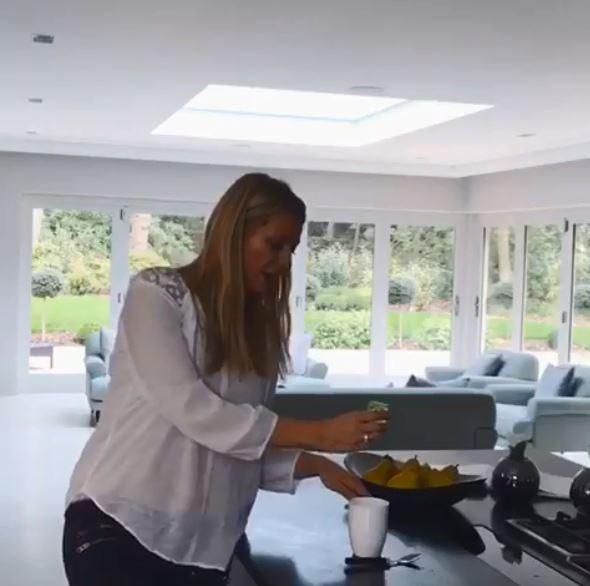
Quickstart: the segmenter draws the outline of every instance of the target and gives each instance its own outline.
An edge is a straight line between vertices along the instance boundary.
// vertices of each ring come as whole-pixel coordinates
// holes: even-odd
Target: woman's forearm
[[[303,452],[299,457],[296,464],[294,472],[294,477],[297,479],[304,479],[318,476],[320,471],[321,463],[324,458],[315,454],[307,452]]]
[[[389,414],[385,412],[350,412],[328,419],[312,421],[290,419],[279,417],[269,442],[273,447],[292,448],[324,452],[350,452],[365,448],[368,443],[382,436],[388,425]]]
[[[316,449],[320,441],[321,432],[320,432],[322,421],[307,421],[283,418],[279,418],[270,440],[270,445],[277,447],[301,449]]]

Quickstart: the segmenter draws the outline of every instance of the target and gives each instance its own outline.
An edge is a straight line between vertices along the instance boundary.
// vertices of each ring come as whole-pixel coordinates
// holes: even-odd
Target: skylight
[[[154,130],[152,134],[201,138],[293,144],[352,147],[363,146],[452,120],[490,108],[486,105],[431,101],[413,101],[390,97],[325,93],[220,85],[209,85],[179,110]]]

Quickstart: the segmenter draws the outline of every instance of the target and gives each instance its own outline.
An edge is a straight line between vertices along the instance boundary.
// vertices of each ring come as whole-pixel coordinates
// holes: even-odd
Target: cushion
[[[527,353],[508,351],[503,351],[502,356],[504,363],[498,375],[504,377],[525,380],[536,381],[538,376],[538,361],[535,356]]]
[[[504,364],[504,362],[500,354],[482,354],[475,362],[472,366],[465,371],[465,375],[480,376],[496,376],[499,372]]]
[[[289,349],[292,365],[292,374],[301,376],[305,375],[308,354],[311,347],[312,339],[312,334],[305,334],[300,336],[292,336],[289,345]]]
[[[586,397],[590,398],[590,367],[584,366],[576,366],[574,370],[574,378],[572,384],[572,395],[578,397]]]
[[[406,388],[431,388],[437,386],[426,379],[421,378],[411,375],[408,380],[406,384]]]
[[[559,366],[548,365],[537,385],[535,397],[547,397],[570,396],[573,390],[572,384],[574,371],[573,367],[569,365]]]

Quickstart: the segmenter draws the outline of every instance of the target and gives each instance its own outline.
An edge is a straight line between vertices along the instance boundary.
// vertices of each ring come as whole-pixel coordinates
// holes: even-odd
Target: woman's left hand
[[[356,497],[369,496],[368,492],[360,478],[346,470],[328,458],[317,456],[318,460],[316,464],[317,473],[324,485],[329,489],[340,494],[344,497],[349,500]]]

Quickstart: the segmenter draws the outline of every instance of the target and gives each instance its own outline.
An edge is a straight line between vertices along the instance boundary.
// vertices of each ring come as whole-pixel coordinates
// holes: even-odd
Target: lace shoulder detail
[[[137,274],[136,278],[157,285],[180,307],[188,290],[186,284],[178,271],[172,268],[150,268],[144,270]]]

